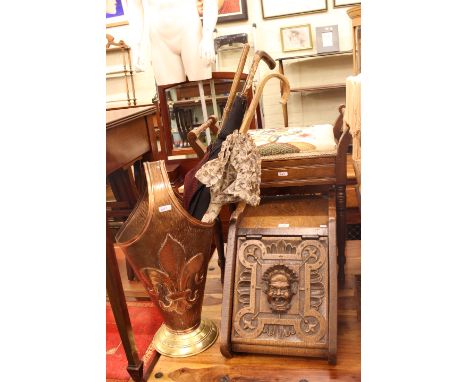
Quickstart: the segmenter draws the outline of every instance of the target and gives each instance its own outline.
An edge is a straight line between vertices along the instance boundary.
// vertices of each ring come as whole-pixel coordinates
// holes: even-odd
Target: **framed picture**
[[[354,5],[361,4],[361,1],[359,0],[333,0],[333,7],[335,8],[346,7]]]
[[[323,53],[334,52],[339,51],[339,44],[338,25],[334,25],[330,26],[316,27],[316,45],[317,53]]]
[[[305,24],[307,25],[303,25],[288,27],[284,27],[280,29],[282,48],[284,52],[312,49],[312,42],[311,29],[309,24]]]
[[[248,19],[247,4],[247,0],[217,0],[218,4],[218,17],[217,24],[236,21],[246,20]],[[197,0],[197,7],[200,17],[203,17],[203,0]]]
[[[246,20],[248,19],[247,6],[247,0],[218,0],[218,2],[222,2],[223,4],[218,13],[218,23],[224,23],[228,22]]]
[[[263,19],[271,19],[296,15],[327,11],[327,0],[261,0]]]
[[[128,24],[126,2],[126,0],[106,0],[106,27],[112,27],[124,25]]]

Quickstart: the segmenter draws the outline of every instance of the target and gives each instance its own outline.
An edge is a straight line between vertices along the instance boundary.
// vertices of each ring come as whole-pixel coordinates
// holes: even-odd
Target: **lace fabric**
[[[205,222],[211,222],[217,217],[223,204],[234,203],[244,200],[248,205],[257,206],[260,202],[261,158],[257,148],[252,138],[247,134],[243,135],[236,131],[228,136],[222,145],[221,150],[217,158],[205,163],[195,175],[198,180],[210,188],[211,203],[202,221]]]

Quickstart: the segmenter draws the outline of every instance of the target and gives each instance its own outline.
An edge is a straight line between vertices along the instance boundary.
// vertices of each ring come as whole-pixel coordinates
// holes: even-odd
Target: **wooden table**
[[[125,170],[138,159],[149,160],[157,160],[162,154],[158,154],[156,134],[153,119],[157,112],[156,106],[141,107],[113,110],[106,111],[106,176],[115,179],[116,174]]]
[[[157,111],[156,105],[115,110],[107,110],[106,115],[106,175],[116,202],[108,203],[111,208],[107,215],[127,217],[137,202],[140,187],[144,187],[144,176],[141,172],[141,167],[135,166],[133,174],[131,167],[137,160],[148,161],[159,160],[157,146],[157,140],[153,121]],[[129,266],[127,272],[129,279],[134,279],[134,274]],[[134,178],[139,180],[136,185]]]
[[[163,158],[158,153],[156,135],[154,128],[153,119],[157,111],[155,106],[132,108],[106,111],[106,174],[117,202],[127,204],[129,209],[133,208],[137,200],[138,191],[130,171],[131,166],[136,160],[153,161]],[[138,382],[143,381],[143,362],[139,359],[127,307],[114,249],[112,236],[106,224],[106,286],[109,299],[128,362],[127,370],[132,378]]]

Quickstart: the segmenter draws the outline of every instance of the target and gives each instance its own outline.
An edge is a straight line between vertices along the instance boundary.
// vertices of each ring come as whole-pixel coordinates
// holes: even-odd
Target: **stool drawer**
[[[335,166],[328,164],[322,164],[324,165],[319,165],[299,167],[289,167],[267,168],[262,168],[261,179],[262,182],[280,181],[285,181],[293,179],[320,178],[335,178]]]

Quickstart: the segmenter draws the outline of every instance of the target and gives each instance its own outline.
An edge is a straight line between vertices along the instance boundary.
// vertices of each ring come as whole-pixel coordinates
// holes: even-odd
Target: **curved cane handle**
[[[217,134],[218,130],[216,126],[217,119],[215,115],[211,115],[203,124],[196,128],[195,128],[188,132],[187,137],[188,142],[199,158],[202,158],[205,154],[207,148],[205,144],[200,141],[199,138],[200,134],[209,128],[212,135]]]
[[[258,104],[263,91],[264,87],[269,80],[274,77],[278,78],[283,84],[283,93],[281,99],[279,103],[286,104],[290,93],[290,85],[288,79],[283,75],[279,73],[271,73],[264,77],[260,82],[254,97],[245,115],[241,126],[239,130],[240,134],[245,134],[248,130],[251,122],[255,114],[255,110]]]
[[[255,53],[253,58],[252,65],[242,91],[242,95],[246,96],[248,91],[252,86],[253,80],[259,64],[263,60],[272,71],[276,67],[276,63],[274,59],[270,55],[264,51],[258,49]]]

